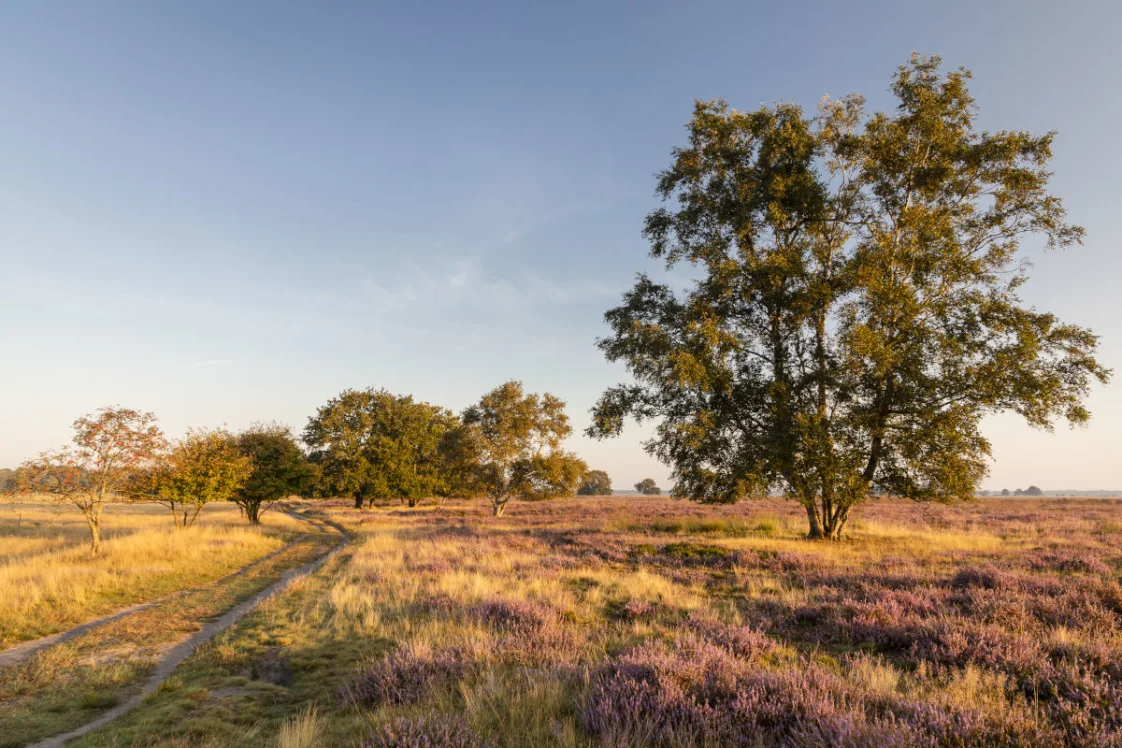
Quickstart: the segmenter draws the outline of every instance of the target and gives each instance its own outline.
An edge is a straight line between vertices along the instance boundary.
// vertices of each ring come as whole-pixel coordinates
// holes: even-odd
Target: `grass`
[[[395,506],[356,511],[337,501],[315,505],[352,535],[353,543],[318,572],[265,604],[191,656],[142,707],[72,744],[78,746],[188,745],[369,746],[400,745],[600,746],[753,744],[767,740],[797,744],[936,745],[1112,745],[1122,731],[1122,554],[1117,543],[1122,504],[1110,501],[1001,501],[932,509],[884,499],[861,507],[848,541],[818,544],[802,539],[798,508],[779,502],[708,508],[666,499],[619,497],[514,505],[497,521],[479,504],[458,502],[414,512]],[[49,651],[24,673],[23,717],[17,717],[0,689],[0,735],[7,735],[31,714],[62,714],[74,720],[104,707],[56,683],[81,677],[102,679],[87,693],[122,699],[144,666],[143,655],[104,657],[118,639],[102,638],[75,652]],[[133,623],[128,638],[140,638],[159,619],[185,627],[213,605]]]
[[[232,505],[208,507],[194,527],[181,531],[171,531],[171,518],[158,507],[109,505],[103,520],[107,531],[101,555],[91,556],[88,550],[85,524],[79,512],[52,505],[24,504],[0,506],[0,589],[7,591],[0,599],[0,648],[62,631],[135,603],[150,601],[176,591],[209,582],[274,551],[304,529],[298,521],[280,512],[268,512],[261,527],[249,527]]]
[[[280,553],[236,575],[221,579],[92,630],[65,643],[34,654],[24,663],[0,671],[0,745],[19,745],[82,725],[99,712],[134,694],[167,648],[202,628],[200,624],[221,614],[238,602],[278,580],[283,572],[316,558],[335,542],[335,537],[319,534],[297,541]],[[181,691],[179,675],[161,683],[160,693]]]

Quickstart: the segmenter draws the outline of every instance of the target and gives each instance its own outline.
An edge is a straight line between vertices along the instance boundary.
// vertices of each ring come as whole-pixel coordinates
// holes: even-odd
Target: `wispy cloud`
[[[523,272],[513,277],[485,273],[478,259],[454,262],[449,270],[434,272],[414,264],[388,282],[367,278],[361,284],[364,299],[386,309],[408,310],[456,307],[471,310],[515,311],[546,307],[568,306],[601,301],[618,296],[621,290],[595,279],[553,280],[532,272]]]

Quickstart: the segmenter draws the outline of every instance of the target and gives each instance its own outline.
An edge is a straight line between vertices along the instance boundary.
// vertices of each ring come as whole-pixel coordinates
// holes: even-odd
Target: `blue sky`
[[[872,109],[891,106],[887,88],[892,72],[914,49],[972,69],[983,128],[1057,129],[1054,188],[1089,235],[1085,246],[1058,255],[1029,252],[1036,266],[1025,299],[1102,334],[1102,360],[1112,367],[1122,363],[1122,333],[1115,293],[1122,276],[1118,128],[1122,115],[1122,67],[1116,49],[1122,4],[1113,2],[693,2],[689,3],[57,2],[14,0],[0,5],[0,467],[66,441],[74,417],[112,402],[154,411],[172,436],[192,425],[241,427],[255,420],[282,420],[300,429],[316,406],[346,387],[380,386],[460,409],[509,377],[565,398],[578,431],[600,391],[624,376],[595,350],[603,315],[640,270],[655,269],[640,233],[643,216],[655,205],[653,173],[667,165],[695,99],[722,96],[741,109],[784,98],[812,107],[823,94],[865,93]],[[997,458],[987,487],[1122,488],[1122,398],[1114,384],[1092,395],[1093,424],[1076,432],[1034,433],[1009,416],[987,422]],[[621,439],[600,443],[576,436],[571,446],[622,487],[649,475],[664,481],[667,471],[641,452],[642,429],[630,428]]]

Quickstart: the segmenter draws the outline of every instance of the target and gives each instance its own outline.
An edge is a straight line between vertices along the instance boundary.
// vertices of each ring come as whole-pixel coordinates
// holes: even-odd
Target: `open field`
[[[962,745],[1122,746],[1122,501],[994,500],[951,509],[883,500],[863,507],[849,540],[839,543],[806,542],[798,509],[781,501],[710,508],[664,499],[617,497],[512,505],[507,516],[495,521],[481,504],[451,502],[444,507],[352,509],[334,500],[310,505],[348,530],[353,543],[318,572],[267,602],[185,661],[141,707],[71,745],[485,746]],[[84,662],[90,673],[115,671],[114,654],[93,655],[90,643]],[[55,686],[50,670],[36,682],[28,669],[24,700]],[[7,711],[8,728],[18,727],[19,714]]]
[[[82,515],[74,508],[46,503],[0,504],[0,590],[0,649],[25,640],[56,633],[131,604],[144,602],[216,579],[275,550],[304,530],[300,522],[280,512],[268,512],[259,528],[251,528],[232,505],[208,507],[195,526],[185,531],[174,531],[169,511],[152,505],[108,505],[105,514],[105,543],[102,554],[92,558],[88,551],[88,531]]]

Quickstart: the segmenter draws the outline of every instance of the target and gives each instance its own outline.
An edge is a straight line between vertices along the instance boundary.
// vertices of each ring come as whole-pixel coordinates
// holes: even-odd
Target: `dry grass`
[[[277,748],[316,748],[319,744],[323,730],[323,726],[315,705],[310,705],[298,714],[285,722],[278,733]]]
[[[0,507],[0,589],[7,591],[0,599],[0,648],[67,629],[131,604],[146,601],[220,577],[274,550],[303,527],[285,514],[268,513],[261,528],[250,527],[232,506],[208,507],[195,527],[176,532],[167,513],[151,506],[109,506],[104,519],[106,534],[102,553],[91,557],[86,544],[84,521],[78,511],[50,505],[25,504]]]
[[[739,744],[968,745],[1115,745],[1122,730],[1122,585],[1122,504],[1109,501],[988,501],[951,509],[880,500],[861,508],[849,539],[839,544],[805,541],[799,508],[778,501],[709,508],[667,499],[620,497],[515,505],[498,521],[480,504],[459,502],[415,512],[392,506],[357,511],[331,501],[322,510],[354,534],[356,542],[330,565],[252,614],[181,667],[176,686],[115,725],[87,737],[79,746],[182,744],[242,745],[251,732],[258,744],[299,745],[313,733],[315,745],[686,746]]]

